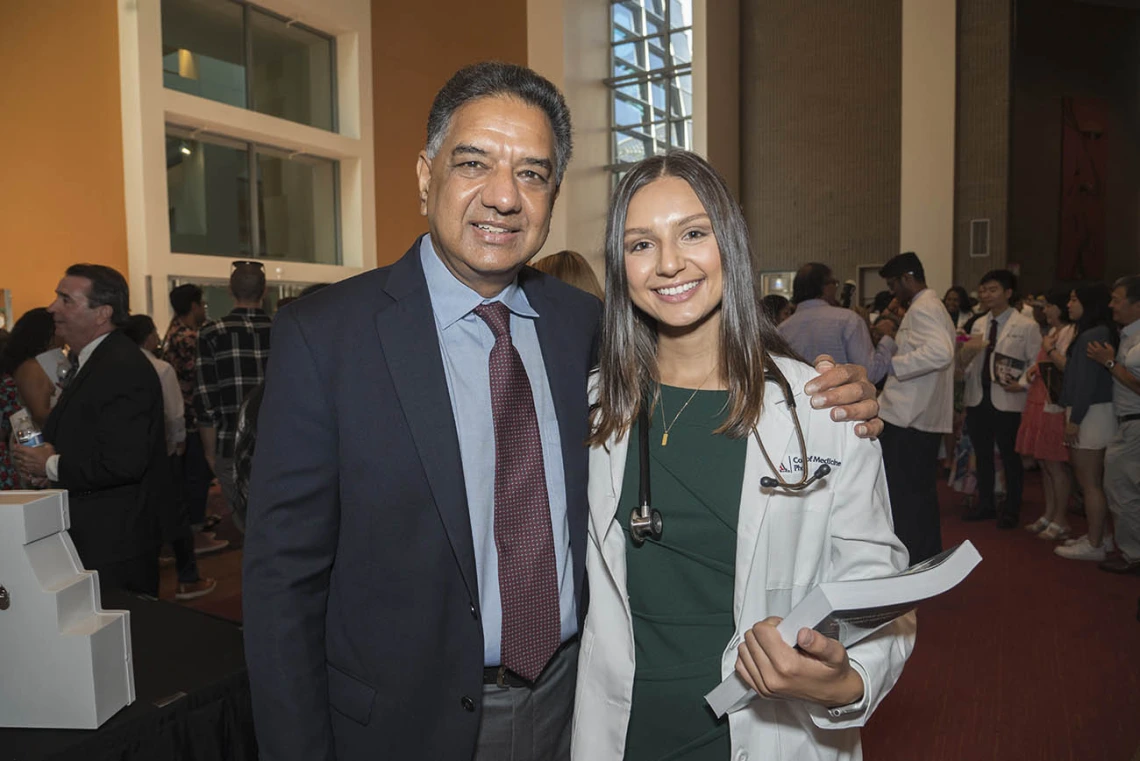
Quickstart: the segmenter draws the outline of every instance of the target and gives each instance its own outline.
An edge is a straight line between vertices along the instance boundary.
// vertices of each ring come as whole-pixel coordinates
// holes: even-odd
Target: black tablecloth
[[[109,590],[102,595],[103,609],[130,610],[136,701],[111,718],[99,730],[56,730],[0,729],[0,760],[12,761],[256,761],[257,755],[240,627],[235,624],[182,606]],[[178,693],[186,694],[168,703]]]

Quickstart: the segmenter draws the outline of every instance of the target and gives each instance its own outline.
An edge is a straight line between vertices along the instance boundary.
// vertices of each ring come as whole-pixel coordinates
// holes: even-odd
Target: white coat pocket
[[[818,582],[822,577],[826,549],[829,544],[828,526],[833,494],[818,494],[774,498],[769,505],[765,523],[767,554],[766,568],[767,572],[766,588],[770,590],[809,586]]]

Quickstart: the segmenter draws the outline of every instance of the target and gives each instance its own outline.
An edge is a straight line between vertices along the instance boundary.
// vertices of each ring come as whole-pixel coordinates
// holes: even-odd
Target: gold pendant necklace
[[[661,442],[661,447],[666,447],[670,431],[677,421],[680,416],[694,399],[696,395],[711,376],[716,369],[715,366],[693,392],[688,399],[673,418],[671,422],[666,423],[663,401],[663,394],[661,390],[660,382],[658,392],[664,430]]]

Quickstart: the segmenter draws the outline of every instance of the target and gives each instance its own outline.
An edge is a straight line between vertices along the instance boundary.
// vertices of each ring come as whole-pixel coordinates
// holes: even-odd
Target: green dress
[[[636,423],[632,429],[617,517],[627,532],[627,588],[633,619],[636,665],[625,757],[628,761],[727,761],[731,753],[727,720],[717,720],[702,697],[721,681],[721,660],[725,645],[734,635],[733,602],[737,524],[747,440],[712,434],[724,419],[728,394],[724,391],[699,391],[669,430],[668,446],[662,447],[663,424],[659,405],[650,421],[651,483],[652,503],[663,515],[663,538],[635,548],[628,538],[628,516],[638,503],[639,471]],[[693,391],[665,386],[662,390],[666,419],[671,422]]]

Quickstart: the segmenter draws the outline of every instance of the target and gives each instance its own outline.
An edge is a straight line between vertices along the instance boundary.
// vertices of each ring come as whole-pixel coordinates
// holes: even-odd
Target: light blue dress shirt
[[[832,306],[822,299],[809,299],[798,304],[794,314],[778,326],[778,331],[799,355],[811,364],[818,356],[824,354],[830,355],[838,365],[850,363],[861,365],[868,371],[868,377],[871,383],[877,383],[885,377],[889,369],[893,345],[893,341],[878,348],[873,346],[869,330],[864,319],[851,310]]]
[[[484,640],[484,665],[501,666],[502,609],[498,573],[498,556],[494,534],[494,500],[495,446],[489,375],[489,355],[495,341],[489,326],[472,311],[479,304],[500,301],[511,311],[510,326],[512,341],[521,358],[531,384],[541,439],[553,533],[563,642],[578,632],[562,454],[558,422],[535,325],[539,316],[515,281],[494,298],[486,299],[457,279],[436,255],[429,235],[422,238],[420,254],[435,320],[451,404],[457,430],[473,539]]]

